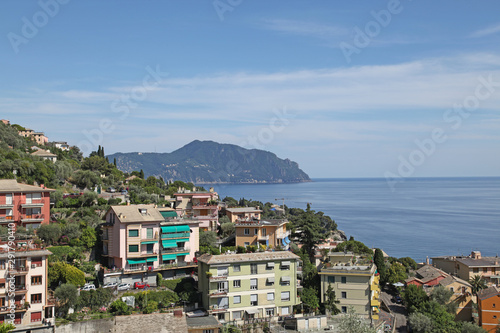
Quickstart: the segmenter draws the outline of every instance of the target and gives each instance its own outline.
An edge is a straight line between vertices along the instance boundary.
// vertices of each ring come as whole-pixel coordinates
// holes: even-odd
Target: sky
[[[383,177],[398,181],[411,177],[500,176],[500,1],[362,1],[300,0],[131,1],[61,0],[20,1],[7,0],[0,3],[0,117],[44,133],[53,141],[65,141],[80,148],[87,154],[102,144],[107,154],[118,152],[171,152],[194,140],[210,140],[266,150],[297,162],[306,173],[315,178]]]

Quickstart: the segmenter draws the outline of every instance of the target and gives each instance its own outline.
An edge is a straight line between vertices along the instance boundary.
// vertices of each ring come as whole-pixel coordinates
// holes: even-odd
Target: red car
[[[135,282],[134,284],[134,288],[137,289],[143,289],[147,287],[148,288],[150,287],[149,284],[148,284],[144,282]]]

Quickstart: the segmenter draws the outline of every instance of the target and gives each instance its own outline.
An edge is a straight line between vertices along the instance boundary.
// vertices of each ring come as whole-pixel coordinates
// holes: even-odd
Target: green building
[[[203,306],[220,321],[224,322],[231,321],[238,321],[255,318],[267,318],[292,314],[294,305],[301,304],[296,291],[300,288],[297,278],[297,270],[300,260],[298,256],[288,251],[254,253],[221,255],[211,255],[205,254],[198,258],[198,266],[199,290],[202,294]]]

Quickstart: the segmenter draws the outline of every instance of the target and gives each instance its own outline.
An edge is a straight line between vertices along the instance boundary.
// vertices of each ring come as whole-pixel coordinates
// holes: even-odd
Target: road
[[[391,295],[384,291],[382,291],[380,297],[383,302],[387,305],[396,318],[396,328],[395,332],[404,333],[408,332],[407,329],[407,312],[405,308],[402,304],[398,304],[392,301],[392,295]]]

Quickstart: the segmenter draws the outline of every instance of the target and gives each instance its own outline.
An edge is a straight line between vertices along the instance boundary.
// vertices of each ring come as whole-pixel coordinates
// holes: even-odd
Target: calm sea
[[[427,256],[469,254],[471,250],[479,250],[485,255],[500,255],[500,178],[413,178],[397,185],[395,191],[391,190],[384,179],[315,179],[309,183],[285,184],[235,185],[216,185],[215,189],[222,198],[228,196],[282,204],[282,197],[288,207],[306,208],[306,203],[311,203],[311,208],[316,211],[322,211],[336,221],[340,230],[371,247],[380,247],[391,256],[398,257],[408,256],[418,261],[424,261]]]

